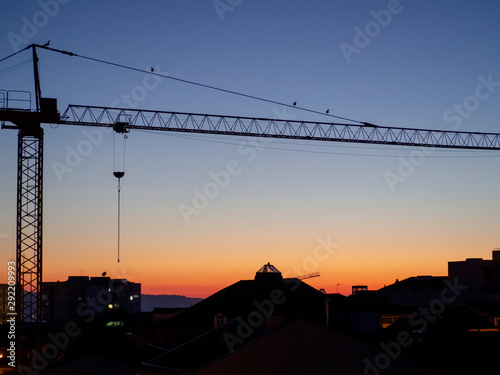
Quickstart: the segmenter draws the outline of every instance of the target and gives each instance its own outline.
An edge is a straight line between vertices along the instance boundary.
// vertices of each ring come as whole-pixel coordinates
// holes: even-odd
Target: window
[[[392,314],[388,314],[384,315],[381,315],[380,318],[380,325],[382,328],[386,328],[390,325],[394,323],[399,320],[399,319],[408,317],[408,315],[402,314],[398,314],[390,315]]]
[[[225,324],[226,324],[226,317],[222,314],[218,313],[220,314],[216,314],[214,318],[214,327],[217,328]]]

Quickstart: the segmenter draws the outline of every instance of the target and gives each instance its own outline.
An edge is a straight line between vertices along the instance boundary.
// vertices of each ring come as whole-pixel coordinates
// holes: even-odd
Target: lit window
[[[123,327],[124,323],[123,321],[108,321],[110,322],[106,323],[106,327],[112,327],[114,328],[119,327]]]

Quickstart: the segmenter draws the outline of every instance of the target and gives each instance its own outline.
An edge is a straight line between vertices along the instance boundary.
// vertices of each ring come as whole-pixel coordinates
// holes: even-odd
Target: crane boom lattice
[[[464,149],[479,149],[500,150],[500,134],[446,130],[436,130],[378,126],[369,123],[359,124],[333,123],[321,122],[243,117],[161,111],[102,107],[93,106],[69,105],[61,118],[60,124],[67,125],[75,125],[112,127],[117,123],[127,123],[126,128],[133,129],[230,135],[261,137],[344,142],[424,147]]]

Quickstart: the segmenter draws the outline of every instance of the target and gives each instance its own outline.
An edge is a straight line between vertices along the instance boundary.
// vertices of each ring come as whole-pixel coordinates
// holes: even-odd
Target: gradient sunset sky
[[[143,293],[205,297],[241,279],[249,279],[268,261],[289,277],[320,271],[321,277],[306,281],[312,286],[350,295],[351,285],[362,284],[375,289],[412,275],[447,275],[447,261],[474,257],[491,258],[491,251],[500,245],[500,153],[495,151],[425,150],[412,148],[246,138],[132,131],[128,138],[122,192],[121,261],[117,264],[117,182],[113,175],[113,135],[107,130],[45,125],[43,281],[66,280],[69,275],[107,275],[142,283]],[[380,125],[499,133],[500,69],[500,3],[489,1],[236,1],[110,1],[2,1],[0,16],[0,59],[34,42],[87,56],[160,73],[286,103]],[[329,117],[218,92],[39,49],[42,96],[57,98],[60,113],[70,104],[109,106],[303,120],[336,121]],[[0,282],[6,282],[7,261],[15,258],[17,131],[0,129]],[[34,91],[30,50],[0,63],[0,89]],[[192,206],[197,192],[213,186],[214,176],[227,169],[230,162],[239,170],[196,216],[183,217],[181,207]],[[92,139],[92,149],[83,151]]]

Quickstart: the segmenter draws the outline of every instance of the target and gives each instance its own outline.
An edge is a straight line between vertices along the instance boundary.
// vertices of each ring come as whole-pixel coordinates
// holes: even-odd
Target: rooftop
[[[258,273],[277,273],[281,274],[281,272],[275,267],[268,262],[268,263],[261,267],[257,272]]]
[[[278,280],[283,280],[282,275],[280,271],[269,262],[263,266],[257,271],[255,276],[255,280],[259,280],[266,281],[273,279]]]
[[[442,289],[446,286],[442,283],[448,278],[444,276],[417,276],[415,277],[410,277],[401,281],[397,281],[393,284],[387,286],[381,289],[382,291],[387,290],[417,289]]]

